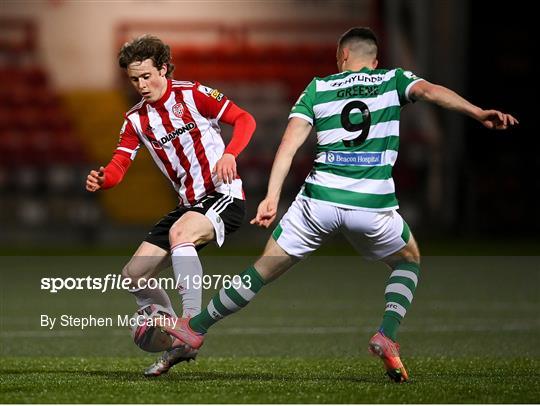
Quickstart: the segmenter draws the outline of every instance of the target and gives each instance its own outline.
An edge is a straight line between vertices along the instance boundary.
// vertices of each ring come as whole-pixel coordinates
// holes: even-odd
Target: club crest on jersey
[[[409,71],[404,71],[403,74],[406,78],[411,79],[418,79],[418,78],[413,72]]]
[[[172,108],[173,113],[176,117],[181,118],[182,118],[184,111],[184,107],[182,103],[180,102],[178,103],[176,103]]]

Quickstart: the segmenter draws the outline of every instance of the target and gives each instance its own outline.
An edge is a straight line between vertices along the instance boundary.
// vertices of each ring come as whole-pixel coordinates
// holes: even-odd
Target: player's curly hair
[[[155,67],[159,69],[165,64],[167,68],[166,78],[172,77],[172,73],[174,70],[174,65],[171,61],[171,56],[170,47],[158,38],[152,35],[146,34],[124,44],[118,54],[118,61],[119,65],[122,69],[126,69],[132,62],[141,62],[147,59],[151,59]]]

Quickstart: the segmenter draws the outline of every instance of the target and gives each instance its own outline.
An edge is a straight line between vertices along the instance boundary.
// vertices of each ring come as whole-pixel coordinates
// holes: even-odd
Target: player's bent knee
[[[408,248],[407,252],[408,262],[413,262],[419,265],[421,260],[421,257],[419,249],[417,244],[415,240],[413,239],[412,238],[406,248]]]
[[[420,259],[421,259],[419,251],[415,243],[414,245],[410,247],[406,247],[405,249],[400,252],[400,255],[401,259],[407,262],[411,262],[415,263],[419,265],[420,263]]]
[[[401,261],[417,263],[419,266],[421,258],[419,249],[415,239],[412,235],[411,236],[405,247],[404,247],[399,251],[396,254],[393,259],[395,260],[397,259],[400,263]]]
[[[411,262],[415,263],[419,265],[420,263],[420,256],[418,252],[417,253],[411,252],[407,252],[403,257],[403,259],[407,262]]]
[[[169,240],[171,247],[178,244],[187,242],[197,245],[209,242],[213,238],[214,234],[213,227],[210,221],[202,214],[194,212],[188,212],[172,225],[169,231]]]
[[[127,280],[126,279],[131,281],[130,286],[133,286],[136,281],[134,279],[132,271],[129,264],[127,264],[122,270],[121,275],[123,280]]]
[[[123,279],[127,279],[131,281],[131,286],[136,286],[139,280],[151,276],[151,271],[146,272],[142,269],[133,263],[133,260],[126,264],[122,270],[121,275]]]
[[[382,261],[391,267],[399,263],[404,262],[411,262],[420,265],[421,256],[417,245],[414,239],[411,238],[407,245],[395,253],[389,256],[382,259]]]
[[[171,247],[181,243],[191,243],[196,244],[198,239],[196,232],[185,225],[180,224],[172,226],[169,232],[169,240]]]

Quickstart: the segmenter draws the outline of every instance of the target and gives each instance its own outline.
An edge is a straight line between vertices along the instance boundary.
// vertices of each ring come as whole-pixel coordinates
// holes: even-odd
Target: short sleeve
[[[197,82],[193,88],[193,96],[198,111],[205,117],[209,119],[215,119],[219,120],[225,111],[229,104],[229,99],[222,93],[219,90],[205,86]]]
[[[293,117],[298,117],[303,119],[307,121],[312,125],[314,124],[315,115],[314,114],[313,107],[315,98],[316,84],[315,78],[308,85],[304,91],[300,96],[295,104],[292,108],[289,119]]]
[[[135,159],[137,153],[140,146],[140,142],[135,130],[130,120],[127,117],[124,122],[120,131],[119,141],[117,145],[116,152],[122,155],[129,157],[131,160]]]
[[[409,92],[412,85],[423,79],[415,75],[413,72],[404,70],[402,68],[398,68],[395,73],[396,81],[396,89],[398,93],[401,105],[404,105],[412,101],[409,97]]]

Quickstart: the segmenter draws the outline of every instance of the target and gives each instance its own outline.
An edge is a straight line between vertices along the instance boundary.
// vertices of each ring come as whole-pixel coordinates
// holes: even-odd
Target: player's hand
[[[102,186],[105,180],[105,169],[102,165],[98,171],[95,170],[91,170],[87,177],[86,184],[86,190],[90,192],[95,192],[99,190]]]
[[[489,129],[502,130],[508,129],[510,127],[519,124],[518,120],[511,115],[495,110],[483,110],[480,115],[478,119],[485,127]]]
[[[278,201],[267,197],[259,204],[257,212],[256,217],[251,220],[250,223],[264,228],[268,228],[272,224],[276,217],[277,211]]]
[[[237,169],[235,157],[231,154],[225,153],[218,161],[212,171],[213,174],[217,174],[218,180],[228,184],[232,183],[237,176]]]

